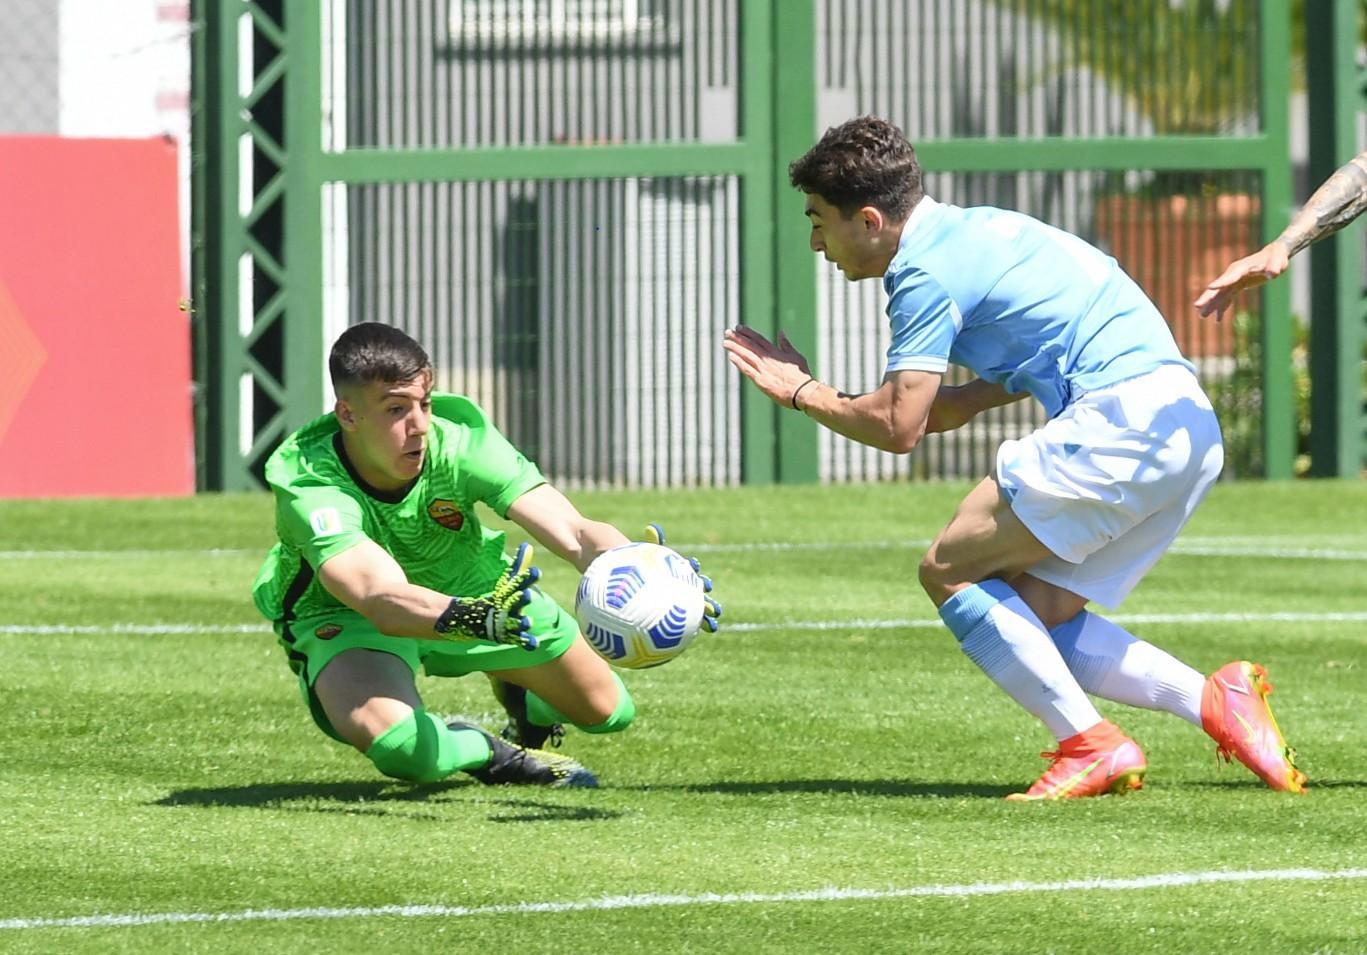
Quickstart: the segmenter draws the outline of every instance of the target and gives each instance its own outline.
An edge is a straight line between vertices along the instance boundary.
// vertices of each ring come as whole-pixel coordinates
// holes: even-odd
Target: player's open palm
[[[1289,258],[1285,249],[1280,242],[1274,241],[1253,254],[1235,261],[1217,278],[1211,282],[1194,303],[1202,317],[1209,317],[1213,312],[1217,321],[1221,320],[1237,295],[1242,291],[1256,287],[1282,274],[1287,267]]]
[[[795,349],[784,333],[780,332],[777,343],[769,341],[764,335],[744,325],[738,325],[725,331],[723,345],[730,363],[759,387],[761,391],[777,403],[787,406],[797,388],[812,377],[807,359]]]

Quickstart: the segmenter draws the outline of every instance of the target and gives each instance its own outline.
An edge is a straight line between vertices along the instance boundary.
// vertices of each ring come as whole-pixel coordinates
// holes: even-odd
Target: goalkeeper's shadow
[[[380,802],[422,802],[448,790],[469,787],[468,783],[442,782],[423,785],[403,786],[382,781],[359,781],[355,782],[310,782],[256,783],[239,786],[189,788],[171,792],[153,804],[163,806],[244,807],[279,807],[290,804],[304,806],[315,803],[327,803],[351,805]]]
[[[180,789],[152,802],[156,806],[216,808],[225,807],[376,816],[449,822],[453,811],[465,811],[472,807],[471,800],[456,797],[475,796],[474,805],[488,810],[489,822],[504,823],[601,820],[619,818],[622,812],[577,804],[566,804],[531,798],[510,798],[505,786],[495,790],[464,779],[414,785],[378,781],[261,783],[238,786]]]

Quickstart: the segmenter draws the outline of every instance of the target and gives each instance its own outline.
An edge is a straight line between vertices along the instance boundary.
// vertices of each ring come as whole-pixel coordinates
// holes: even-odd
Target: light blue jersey
[[[1115,260],[1077,237],[1025,215],[990,207],[961,208],[923,197],[903,229],[899,247],[884,276],[892,334],[886,370],[918,370],[943,373],[951,361],[1014,393],[1030,391],[1053,417],[1080,394],[1172,364],[1193,368],[1182,356],[1163,317],[1137,284],[1119,268]]]

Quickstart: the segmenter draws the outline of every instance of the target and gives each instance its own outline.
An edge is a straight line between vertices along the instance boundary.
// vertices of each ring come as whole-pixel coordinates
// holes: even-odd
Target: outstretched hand
[[[1256,287],[1282,274],[1290,261],[1287,251],[1280,242],[1274,241],[1256,252],[1234,262],[1217,278],[1211,282],[1194,303],[1202,317],[1209,317],[1213,312],[1217,321],[1221,320],[1237,295],[1244,290]]]
[[[764,335],[744,325],[738,325],[725,331],[723,343],[729,362],[754,383],[765,394],[781,406],[790,407],[795,390],[812,377],[807,359],[797,351],[784,333],[780,331],[777,344],[769,341]]]
[[[532,599],[531,589],[540,576],[540,570],[532,565],[533,547],[524,542],[519,547],[510,566],[488,594],[474,598],[455,598],[437,623],[436,630],[451,639],[486,640],[501,644],[520,646],[529,650],[538,648],[539,640],[530,632],[531,620],[520,612]]]
[[[704,592],[704,615],[700,625],[709,632],[715,633],[719,629],[720,623],[718,619],[723,611],[721,605],[709,595],[714,585],[709,577],[701,573],[699,560],[692,557],[685,557],[701,581]],[[661,525],[654,523],[646,525],[646,542],[658,545],[665,545],[665,535]]]
[[[496,642],[518,644],[530,649],[537,647],[538,640],[529,633],[530,621],[520,612],[531,600],[531,588],[540,577],[540,570],[532,564],[534,550],[531,544],[525,543],[520,544],[511,564],[489,595],[496,611],[488,638]]]

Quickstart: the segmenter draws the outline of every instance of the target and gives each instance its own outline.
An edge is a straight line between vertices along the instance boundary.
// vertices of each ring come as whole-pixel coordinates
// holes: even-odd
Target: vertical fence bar
[[[801,207],[801,198],[789,186],[788,164],[813,146],[817,118],[815,35],[816,29],[815,0],[786,0],[775,7],[773,31],[774,75],[786,78],[781,87],[775,84],[772,109],[775,161],[772,171],[774,194],[774,280],[777,323],[802,353],[816,358],[816,273],[809,244],[809,228]],[[777,464],[777,479],[784,483],[811,483],[819,479],[819,444],[816,424],[804,415],[780,411],[778,423],[779,454]]]
[[[1310,251],[1312,266],[1310,345],[1311,391],[1310,474],[1320,477],[1351,477],[1359,475],[1364,463],[1361,361],[1363,344],[1360,226],[1350,226],[1316,244]],[[1357,112],[1361,102],[1357,82],[1356,55],[1359,13],[1354,0],[1327,0],[1306,5],[1307,81],[1310,113],[1309,148],[1309,180],[1317,187],[1357,152]]]
[[[1264,242],[1271,241],[1285,226],[1292,198],[1288,142],[1288,91],[1291,79],[1290,48],[1291,25],[1289,0],[1265,0],[1261,5],[1260,39],[1262,44],[1260,97],[1263,135],[1268,146],[1264,156],[1261,222]],[[1261,336],[1264,476],[1271,479],[1291,478],[1294,473],[1296,426],[1291,360],[1292,344],[1289,282],[1273,282],[1265,286],[1262,311]]]
[[[194,304],[209,375],[204,385],[206,393],[203,490],[232,490],[249,486],[239,445],[241,403],[237,394],[244,369],[243,347],[239,326],[239,261],[246,243],[239,208],[240,173],[238,141],[243,132],[239,86],[239,18],[246,12],[243,4],[198,0],[195,17],[205,35],[203,47],[197,50],[210,59],[205,72],[202,130],[208,138],[204,164],[201,169],[204,216],[203,256],[194,283],[201,296]]]
[[[744,321],[771,335],[774,330],[775,300],[774,267],[775,208],[772,137],[774,81],[772,32],[776,0],[746,0],[738,11],[740,39],[739,63],[740,136],[754,148],[741,185],[740,223],[741,263],[740,311]],[[741,393],[741,474],[744,484],[770,484],[778,477],[776,427],[778,409],[756,388],[745,386]]]
[[[191,123],[191,265],[190,308],[194,380],[195,480],[198,491],[220,488],[223,453],[219,440],[224,430],[222,421],[224,376],[217,372],[218,344],[213,330],[217,327],[217,303],[209,299],[225,286],[217,251],[221,217],[218,208],[220,170],[225,154],[217,126],[220,111],[217,98],[224,77],[234,74],[225,68],[219,17],[208,0],[192,0],[190,13],[192,56],[190,119]]]
[[[284,248],[289,280],[286,290],[284,369],[289,386],[285,425],[288,433],[322,412],[324,402],[323,277],[322,175],[319,167],[322,154],[322,0],[291,0],[284,12],[289,73],[284,94],[288,160],[285,170]]]

